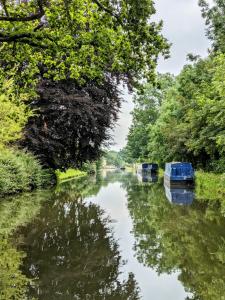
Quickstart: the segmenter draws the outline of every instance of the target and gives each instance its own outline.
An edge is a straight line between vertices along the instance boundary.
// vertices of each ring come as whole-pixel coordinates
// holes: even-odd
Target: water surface
[[[199,201],[193,190],[165,188],[161,179],[151,178],[139,178],[134,174],[123,172],[109,172],[95,178],[72,180],[62,184],[54,190],[23,196],[24,203],[19,199],[6,201],[0,208],[0,216],[7,213],[7,219],[0,224],[2,240],[0,245],[1,257],[8,257],[0,261],[1,272],[0,279],[1,299],[41,299],[45,300],[100,299],[117,299],[172,300],[198,299],[203,300],[225,300],[225,220],[222,204],[218,201]],[[5,230],[12,227],[10,232]]]

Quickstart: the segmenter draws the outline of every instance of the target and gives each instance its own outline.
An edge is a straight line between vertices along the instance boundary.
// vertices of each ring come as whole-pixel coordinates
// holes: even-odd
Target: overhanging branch
[[[2,4],[6,14],[6,16],[0,16],[0,21],[13,22],[24,22],[36,20],[40,19],[44,14],[43,1],[44,0],[39,0],[37,1],[39,10],[37,13],[31,14],[28,16],[10,16],[7,10],[7,8],[5,2],[6,1],[1,1]]]
[[[97,4],[100,9],[106,12],[112,16],[119,20],[119,16],[114,13],[112,9],[109,8],[104,6],[101,2],[97,0],[93,0],[94,3]]]

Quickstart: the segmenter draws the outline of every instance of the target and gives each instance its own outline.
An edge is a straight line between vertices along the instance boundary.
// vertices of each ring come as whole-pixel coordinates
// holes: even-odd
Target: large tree
[[[32,99],[37,99],[32,106],[36,111],[36,115],[30,119],[26,127],[22,144],[39,156],[43,163],[48,166],[62,168],[72,165],[80,165],[83,161],[96,159],[99,155],[101,143],[108,139],[107,130],[116,119],[116,114],[120,105],[116,89],[117,83],[122,82],[130,88],[137,86],[144,79],[151,80],[154,76],[157,59],[160,54],[167,56],[169,47],[167,42],[161,34],[162,23],[151,22],[151,17],[155,12],[152,0],[128,0],[60,0],[52,1],[40,0],[20,1],[1,0],[0,10],[0,75],[14,78],[17,92],[21,90],[29,93]]]
[[[47,167],[64,169],[70,167],[80,167],[83,162],[96,160],[101,154],[101,148],[102,144],[106,144],[110,137],[108,130],[117,119],[117,115],[120,105],[120,98],[117,90],[111,82],[105,80],[102,84],[94,83],[90,83],[81,88],[74,80],[71,80],[55,82],[50,80],[43,80],[39,83],[38,92],[38,99],[32,105],[33,109],[39,110],[34,116],[30,118],[24,130],[24,136],[20,144],[37,155],[43,164]]]
[[[38,73],[41,65],[45,76],[50,76],[56,79],[74,78],[82,84],[89,79],[101,78],[108,73],[131,84],[145,78],[152,79],[159,54],[168,55],[168,44],[161,34],[162,23],[151,22],[150,18],[155,12],[152,0],[145,0],[141,1],[135,0],[58,0],[54,1],[38,0],[23,1],[9,0],[1,0],[0,13],[0,61],[6,70],[10,71],[13,65],[14,71],[18,74],[20,79],[24,77],[26,85],[30,88],[30,78],[34,78]]]
[[[131,160],[143,160],[147,159],[152,155],[149,155],[148,143],[149,139],[149,127],[154,124],[159,116],[160,108],[165,97],[165,94],[174,81],[173,75],[168,74],[158,74],[155,86],[151,83],[146,84],[142,92],[135,95],[134,100],[135,107],[132,113],[133,118],[133,122],[130,128],[129,133],[127,138],[128,142],[125,150],[128,161]]]

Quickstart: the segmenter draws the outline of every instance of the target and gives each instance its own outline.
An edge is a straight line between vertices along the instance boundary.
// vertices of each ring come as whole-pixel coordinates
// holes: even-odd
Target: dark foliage
[[[71,80],[55,82],[45,79],[40,82],[38,89],[39,98],[32,103],[32,107],[36,112],[35,116],[30,118],[25,128],[23,140],[19,143],[28,149],[36,155],[45,167],[64,169],[71,167],[80,167],[83,162],[96,160],[100,156],[102,144],[106,144],[110,137],[108,130],[117,119],[121,101],[118,91],[114,83],[108,80],[101,84],[90,83],[81,89],[75,82]]]

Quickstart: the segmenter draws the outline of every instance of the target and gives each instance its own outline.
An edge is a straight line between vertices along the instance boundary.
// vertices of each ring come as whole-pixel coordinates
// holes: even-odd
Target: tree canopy
[[[130,84],[134,84],[145,78],[151,79],[154,73],[159,54],[168,55],[168,45],[166,39],[161,35],[162,23],[151,22],[150,18],[156,12],[152,0],[131,0],[127,1],[121,0],[112,1],[108,0],[67,0],[47,1],[43,0],[17,1],[2,0],[0,8],[0,61],[5,70],[9,70],[14,66],[20,82],[24,77],[27,87],[31,83],[30,78],[38,77],[41,68],[44,76],[59,80],[69,78],[77,79],[80,84],[95,78],[101,79],[107,73]]]
[[[95,161],[102,153],[101,148],[103,144],[107,145],[110,137],[108,130],[117,119],[117,115],[120,105],[120,98],[117,90],[111,82],[105,80],[102,84],[94,83],[87,84],[81,88],[72,80],[56,82],[44,79],[39,84],[38,91],[38,99],[32,104],[32,108],[38,112],[30,118],[23,132],[23,137],[19,144],[31,151],[40,159],[44,166],[56,169],[63,169],[71,167],[80,167],[86,161]]]
[[[213,43],[213,50],[216,51],[220,51],[225,52],[225,47],[224,43],[225,37],[225,2],[222,0],[213,0],[214,4],[211,6],[208,0],[199,0],[199,4],[202,9],[202,14],[205,19],[206,24],[207,28],[207,35],[209,38]]]

